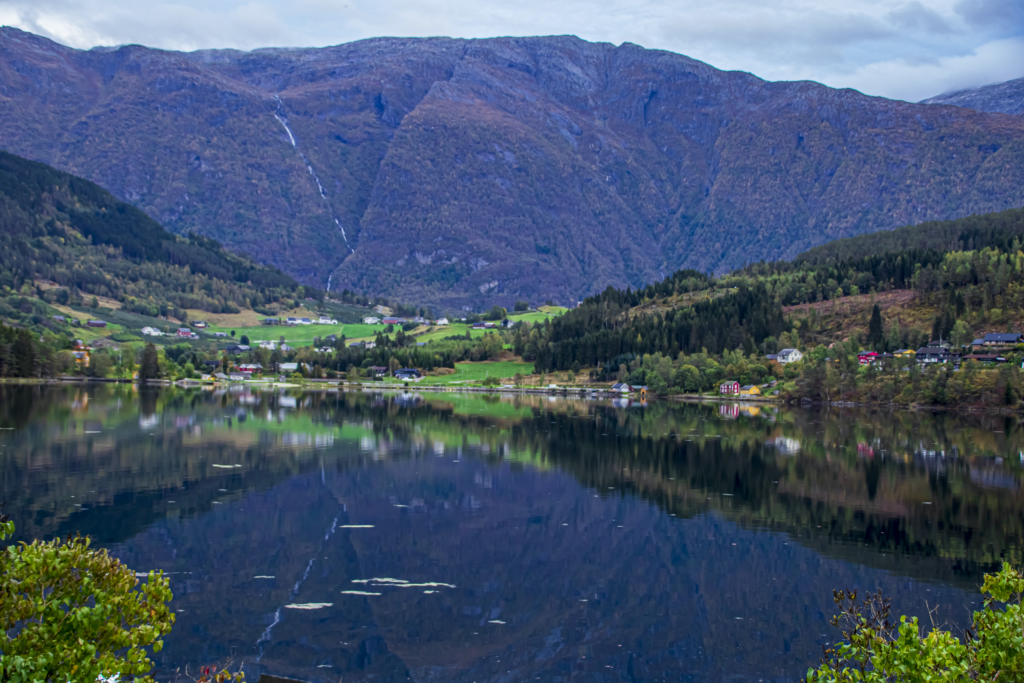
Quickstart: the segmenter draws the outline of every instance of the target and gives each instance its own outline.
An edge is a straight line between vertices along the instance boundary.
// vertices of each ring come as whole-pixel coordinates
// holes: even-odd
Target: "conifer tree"
[[[139,379],[144,382],[150,380],[157,379],[159,375],[159,361],[157,351],[155,347],[152,343],[148,343],[144,349],[142,354],[139,373]]]
[[[884,337],[883,324],[879,305],[875,304],[873,308],[868,330],[868,343],[874,347],[879,347],[882,343]]]

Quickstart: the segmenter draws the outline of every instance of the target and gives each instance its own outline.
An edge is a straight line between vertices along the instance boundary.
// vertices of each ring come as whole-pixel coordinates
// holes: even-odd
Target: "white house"
[[[780,351],[777,355],[777,361],[782,364],[797,362],[803,359],[803,355],[799,350],[792,348],[788,348]]]
[[[159,329],[147,326],[142,328],[141,333],[146,336],[162,336],[163,334]]]
[[[612,386],[610,391],[614,393],[627,394],[631,391],[630,385],[626,383],[616,383],[612,385]]]
[[[276,342],[272,340],[264,340],[258,342],[258,347],[262,349],[273,350],[277,348]]]
[[[375,325],[380,323],[380,318],[373,316],[367,316],[362,319],[363,324]]]
[[[442,317],[437,320],[436,320],[434,324],[440,326],[444,326],[449,324],[449,322],[447,318]]]
[[[326,316],[320,316],[318,322],[319,324],[326,325],[337,325],[338,323],[337,319],[332,319]]]

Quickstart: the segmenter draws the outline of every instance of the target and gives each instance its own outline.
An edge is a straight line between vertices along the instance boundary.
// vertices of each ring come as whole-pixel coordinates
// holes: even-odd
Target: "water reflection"
[[[502,679],[697,680],[732,678],[795,680],[820,657],[820,645],[836,635],[828,625],[832,587],[883,587],[903,610],[923,615],[926,600],[957,624],[975,603],[980,576],[1004,558],[1020,564],[1024,508],[1021,460],[1024,432],[1016,418],[883,411],[797,410],[739,404],[644,404],[459,394],[219,391],[141,390],[119,386],[7,386],[0,387],[0,489],[23,539],[86,532],[137,569],[161,568],[171,573],[178,623],[158,659],[160,678],[170,680],[178,667],[244,659],[251,678],[262,669],[307,680],[392,680],[485,681]]]

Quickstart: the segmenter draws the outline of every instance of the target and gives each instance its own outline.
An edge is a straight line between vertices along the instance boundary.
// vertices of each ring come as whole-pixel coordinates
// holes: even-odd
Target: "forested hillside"
[[[289,276],[224,251],[215,241],[193,235],[186,238],[172,235],[141,210],[120,201],[94,183],[0,151],[0,284],[6,292],[35,294],[48,301],[65,304],[88,295],[118,300],[125,310],[153,316],[177,312],[184,318],[183,309],[199,309],[216,313],[266,305],[305,294],[304,289]]]
[[[661,282],[636,291],[609,289],[539,329],[517,332],[516,344],[541,372],[590,369],[595,379],[648,383],[657,391],[707,391],[725,378],[754,384],[774,378],[791,380],[791,395],[806,397],[915,401],[924,396],[937,403],[971,401],[1004,403],[1008,397],[1024,394],[1024,383],[1018,371],[1006,364],[995,374],[978,373],[960,376],[934,385],[939,375],[920,375],[911,359],[912,372],[889,374],[870,368],[870,382],[858,385],[857,352],[865,348],[882,353],[927,345],[931,340],[948,340],[956,351],[984,333],[1024,329],[1024,211],[1011,211],[896,230],[889,240],[849,239],[789,262],[759,263],[717,279],[684,270]],[[783,371],[764,357],[784,347],[801,348],[806,362]]]
[[[446,310],[484,310],[523,299],[568,304],[611,287],[643,286],[683,267],[722,272],[762,259],[786,259],[827,240],[890,229],[898,225],[1024,207],[1024,119],[949,106],[899,102],[807,82],[767,82],[747,73],[722,71],[682,55],[624,44],[591,43],[569,36],[469,40],[382,38],[318,49],[212,50],[181,54],[136,45],[82,52],[9,27],[0,30],[0,139],[4,148],[98,182],[179,235],[200,234],[276,267],[319,289],[348,289]]]

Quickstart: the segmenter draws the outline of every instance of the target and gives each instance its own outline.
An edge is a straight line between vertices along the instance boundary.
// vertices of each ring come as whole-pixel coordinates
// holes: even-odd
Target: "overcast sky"
[[[950,90],[1024,77],[1024,0],[717,0],[561,0],[294,0],[278,3],[249,0],[0,0],[0,24],[15,26],[78,48],[132,43],[177,50],[223,47],[247,49],[270,46],[325,46],[376,36],[420,36],[489,37],[503,35],[573,34],[592,41],[625,42],[682,53],[722,69],[743,70],[771,80],[811,79],[836,87],[852,87],[866,93],[915,101]]]

